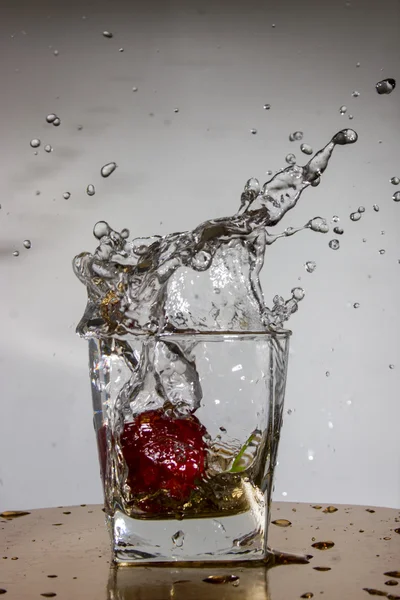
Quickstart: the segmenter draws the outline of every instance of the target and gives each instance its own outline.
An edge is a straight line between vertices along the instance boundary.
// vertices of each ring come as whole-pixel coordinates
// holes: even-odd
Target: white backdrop
[[[308,160],[287,137],[294,130],[304,130],[304,141],[318,149],[340,128],[353,126],[361,137],[356,145],[337,149],[320,186],[305,193],[297,209],[287,216],[282,227],[302,224],[314,216],[339,216],[344,232],[338,252],[327,247],[332,234],[326,236],[305,232],[270,247],[263,275],[264,292],[269,302],[276,293],[289,297],[291,288],[301,284],[308,294],[291,322],[293,334],[284,425],[274,497],[281,500],[400,506],[400,444],[399,239],[400,205],[390,199],[397,188],[388,181],[400,173],[398,136],[400,88],[388,96],[378,96],[373,87],[382,77],[399,77],[398,1],[382,0],[378,3],[306,0],[299,2],[157,0],[147,3],[99,0],[83,2],[4,0],[0,25],[1,95],[1,174],[0,247],[2,335],[0,345],[1,392],[0,405],[0,510],[101,502],[85,344],[73,334],[86,302],[85,290],[72,274],[71,259],[78,251],[95,249],[92,225],[103,218],[116,228],[129,227],[134,236],[192,228],[204,219],[234,213],[243,185],[251,175],[266,181],[266,171],[284,167],[286,153],[295,152],[301,164]],[[115,160],[119,168],[106,180],[99,175],[101,165]],[[348,215],[362,204],[366,210],[360,222],[352,222]],[[54,111],[62,120],[58,128],[46,123],[45,116]],[[303,264],[312,259],[318,264],[314,274],[306,273]],[[36,156],[28,143],[34,137],[43,141]],[[85,193],[88,183],[97,187],[93,198]],[[105,29],[114,33],[112,40],[101,36]],[[339,115],[340,105],[348,106],[347,115]],[[31,239],[32,249],[23,248],[24,239]],[[45,144],[52,144],[53,153],[44,152]]]

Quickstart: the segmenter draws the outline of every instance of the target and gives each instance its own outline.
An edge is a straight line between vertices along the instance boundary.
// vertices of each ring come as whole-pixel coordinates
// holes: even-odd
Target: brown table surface
[[[104,525],[104,514],[99,505],[89,505],[33,510],[27,515],[12,518],[3,512],[0,518],[0,593],[5,598],[22,600],[49,597],[60,599],[115,600],[217,599],[222,600],[233,598],[287,600],[304,597],[328,600],[368,598],[374,591],[390,600],[400,599],[400,510],[383,508],[337,505],[334,510],[306,504],[274,503],[272,509],[272,521],[283,520],[277,524],[271,524],[269,537],[271,546],[283,551],[314,555],[308,564],[291,564],[272,567],[205,567],[199,568],[149,567],[111,567],[108,535]],[[231,575],[240,576],[235,583],[210,584],[202,581],[210,575]],[[334,547],[323,550],[313,547],[312,543],[332,540]],[[317,567],[330,567],[319,571]]]

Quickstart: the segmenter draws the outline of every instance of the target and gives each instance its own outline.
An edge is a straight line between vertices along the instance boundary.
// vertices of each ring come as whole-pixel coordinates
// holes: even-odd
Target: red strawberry
[[[128,470],[127,482],[140,507],[147,512],[161,512],[178,509],[188,500],[197,483],[204,477],[206,466],[206,445],[204,438],[206,431],[197,418],[193,416],[178,418],[166,415],[162,409],[143,412],[132,422],[126,423],[120,439],[122,451]]]

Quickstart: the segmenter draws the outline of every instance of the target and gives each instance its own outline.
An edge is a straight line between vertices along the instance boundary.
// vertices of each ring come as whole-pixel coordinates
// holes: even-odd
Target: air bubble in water
[[[23,244],[26,249],[30,249],[31,247],[31,241],[29,239],[25,239],[27,240],[24,240]]]
[[[316,264],[314,261],[307,261],[305,264],[305,270],[309,273],[313,273],[315,270],[317,265]]]
[[[115,170],[117,168],[117,164],[115,162],[111,162],[106,164],[101,168],[101,173],[102,177],[106,178],[110,176]]]
[[[336,226],[338,227],[334,227],[333,232],[337,234],[338,235],[343,235],[344,231],[342,227]]]
[[[86,189],[86,191],[87,195],[92,196],[95,194],[95,186],[93,184],[89,184]]]
[[[380,249],[379,252],[381,255],[384,255],[386,251],[384,250],[386,249]]]
[[[63,192],[63,197],[66,201],[67,200],[70,198],[71,194],[69,192],[65,192],[64,194]]]
[[[257,129],[253,128],[249,131],[251,131],[251,134],[256,135],[257,133]]]
[[[379,95],[388,94],[389,94],[394,90],[396,86],[396,80],[392,78],[388,78],[378,82],[375,87],[376,90]]]
[[[343,115],[347,112],[347,107],[344,105],[342,105],[339,110],[340,114]]]
[[[332,239],[329,243],[329,247],[334,250],[338,250],[340,248],[340,244],[339,240],[335,239]]]
[[[303,143],[302,145],[301,143],[300,149],[304,154],[309,155],[313,154],[313,150],[311,146],[307,144]]]
[[[47,123],[53,123],[54,121],[57,117],[57,115],[53,113],[51,113],[47,115],[46,118]]]
[[[173,543],[176,547],[180,548],[183,546],[184,540],[184,533],[182,530],[178,530],[171,538]]]
[[[267,103],[266,104],[265,103],[263,107],[264,109],[265,110],[270,110],[271,106],[271,105]]]
[[[352,97],[355,97],[356,98],[360,96],[360,93],[357,91],[353,91],[352,93]]]
[[[396,176],[395,176],[390,179],[390,183],[392,183],[394,185],[398,185],[400,182],[400,178]]]
[[[356,221],[360,220],[362,215],[360,215],[362,214],[358,211],[355,212],[350,214],[350,219],[355,222]]]
[[[354,309],[355,308],[356,309],[360,307],[360,303],[356,302],[353,304]]]
[[[292,153],[290,153],[286,155],[285,160],[288,164],[295,164],[296,162],[296,158],[294,154]]]
[[[375,204],[373,205],[373,209],[375,212],[379,212],[380,208],[379,209],[379,205]]]
[[[400,201],[400,191],[398,191],[394,193],[392,197],[393,201],[398,202]]]
[[[56,117],[52,123],[54,127],[55,126],[58,127],[61,123],[61,121],[59,117]]]
[[[32,148],[36,148],[40,147],[41,143],[40,139],[35,138],[30,141],[30,145]]]
[[[19,255],[19,250],[18,252],[17,250],[13,252],[13,256],[16,257],[20,256]]]
[[[48,144],[44,147],[44,150],[48,153],[52,152],[53,150],[52,146]]]
[[[303,132],[299,131],[295,131],[295,132],[290,134],[289,136],[289,140],[292,141],[301,141],[303,138]]]
[[[112,33],[108,31],[103,31],[103,36],[110,39],[113,38],[113,33]]]

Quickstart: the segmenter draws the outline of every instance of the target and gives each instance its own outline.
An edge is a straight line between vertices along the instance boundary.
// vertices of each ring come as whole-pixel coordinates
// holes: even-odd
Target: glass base
[[[228,562],[256,560],[265,560],[268,554],[264,524],[268,522],[263,511],[262,519],[260,514],[251,510],[230,516],[216,516],[212,518],[169,520],[143,520],[132,518],[117,510],[113,517],[108,517],[110,532],[114,541],[113,548],[113,557],[116,564],[182,563],[193,562]]]

